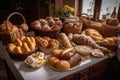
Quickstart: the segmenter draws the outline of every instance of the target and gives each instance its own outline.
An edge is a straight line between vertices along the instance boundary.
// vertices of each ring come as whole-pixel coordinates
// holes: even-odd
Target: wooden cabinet
[[[81,71],[79,71],[75,73],[61,79],[59,80],[107,80],[108,76],[108,67],[109,59],[105,59],[107,60],[102,61],[91,66]]]

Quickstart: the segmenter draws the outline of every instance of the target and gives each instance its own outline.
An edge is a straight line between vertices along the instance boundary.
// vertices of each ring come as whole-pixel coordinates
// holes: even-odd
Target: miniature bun
[[[57,62],[59,62],[59,59],[55,57],[50,57],[48,60],[48,64],[51,66],[55,67]]]
[[[69,70],[70,68],[70,63],[68,61],[64,60],[60,60],[60,61],[56,63],[56,68],[62,70]]]

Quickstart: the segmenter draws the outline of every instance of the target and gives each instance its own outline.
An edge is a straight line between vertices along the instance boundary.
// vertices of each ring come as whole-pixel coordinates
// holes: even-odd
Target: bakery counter
[[[62,79],[62,78],[74,73],[79,71],[83,71],[82,70],[87,68],[95,64],[104,60],[108,58],[108,56],[104,56],[103,58],[94,58],[83,61],[81,63],[77,68],[69,71],[63,72],[57,71],[52,69],[46,64],[43,66],[39,68],[33,68],[26,66],[26,64],[22,61],[13,61],[15,60],[12,61],[16,68],[20,73],[25,80],[41,80],[39,79],[46,80],[57,80]]]

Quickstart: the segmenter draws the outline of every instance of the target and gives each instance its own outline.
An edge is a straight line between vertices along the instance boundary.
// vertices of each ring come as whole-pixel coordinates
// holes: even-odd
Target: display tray
[[[36,69],[41,67],[45,65],[47,63],[47,59],[45,57],[44,60],[42,63],[38,64],[34,67],[31,66],[25,63],[27,67],[32,68],[36,68]]]
[[[67,70],[61,70],[49,65],[50,64],[47,64],[50,68],[56,71],[62,72],[66,71],[70,71],[75,69],[80,66],[80,64],[81,62],[74,67]]]

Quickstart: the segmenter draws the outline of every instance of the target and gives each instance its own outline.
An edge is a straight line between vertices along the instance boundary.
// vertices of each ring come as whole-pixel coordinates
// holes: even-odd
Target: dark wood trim
[[[119,20],[120,22],[120,3],[119,5],[118,13],[117,17]]]
[[[100,12],[102,1],[103,0],[95,0],[94,13],[93,19],[94,21],[98,21],[99,19]]]
[[[78,12],[78,16],[80,16],[82,13],[82,8],[83,0],[79,0]]]
[[[79,0],[75,0],[75,6],[74,10],[75,8],[74,15],[75,16],[79,15],[78,14],[79,8]]]

